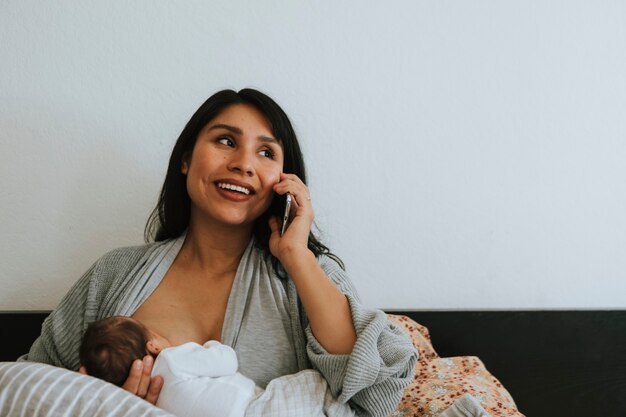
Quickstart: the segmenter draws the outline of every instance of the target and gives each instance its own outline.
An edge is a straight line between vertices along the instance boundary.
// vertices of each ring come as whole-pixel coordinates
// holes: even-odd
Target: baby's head
[[[169,346],[167,340],[148,329],[138,321],[129,317],[113,316],[90,324],[87,329],[79,352],[81,365],[85,367],[88,374],[120,386],[126,381],[133,362],[137,359],[141,359],[148,354],[155,356],[159,354],[162,349]]]

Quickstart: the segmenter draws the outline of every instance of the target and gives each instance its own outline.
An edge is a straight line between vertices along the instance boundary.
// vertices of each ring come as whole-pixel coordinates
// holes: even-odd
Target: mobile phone
[[[287,193],[285,197],[285,208],[283,216],[280,235],[282,236],[287,228],[289,219],[292,201],[292,197],[291,194]]]

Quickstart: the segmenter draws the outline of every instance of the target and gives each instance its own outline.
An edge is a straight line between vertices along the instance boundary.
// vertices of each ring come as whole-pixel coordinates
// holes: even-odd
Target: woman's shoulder
[[[151,250],[153,248],[163,242],[151,242],[148,243],[137,245],[119,247],[111,250],[105,253],[100,259],[102,261],[116,260],[120,258],[131,257],[141,257]]]
[[[109,251],[99,258],[96,262],[96,268],[102,270],[113,271],[123,269],[132,268],[143,259],[168,241],[162,242],[152,242],[138,245],[119,247]]]

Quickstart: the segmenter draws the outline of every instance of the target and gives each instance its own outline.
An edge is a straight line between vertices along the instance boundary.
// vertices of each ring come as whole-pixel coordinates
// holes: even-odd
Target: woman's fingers
[[[142,365],[142,371],[140,379],[137,390],[137,395],[143,398],[145,398],[148,392],[149,387],[151,382],[151,375],[153,363],[154,361],[151,355],[147,355],[143,358]]]
[[[274,216],[273,216],[269,218],[269,225],[271,233],[278,233],[278,219]]]
[[[163,379],[159,376],[152,378],[151,375],[154,361],[151,355],[147,355],[141,360],[137,359],[133,363],[127,379],[122,386],[123,389],[142,398],[143,398],[155,405],[158,398],[163,384]]]
[[[308,241],[314,217],[313,209],[311,204],[309,190],[305,183],[294,174],[289,174],[281,173],[280,181],[274,185],[274,191],[282,197],[287,193],[291,194],[293,202],[292,206],[290,219],[284,235],[280,235],[279,231],[282,219],[273,218],[269,220],[269,225],[272,232],[270,240],[270,251],[283,263],[283,256],[294,252],[293,248],[308,248]]]
[[[311,199],[309,194],[308,191],[303,190],[299,190],[293,193],[292,194],[292,195],[295,199],[297,206],[301,206],[309,203]]]
[[[274,191],[282,195],[289,193],[294,197],[296,209],[300,206],[310,206],[310,193],[308,188],[300,179],[300,178],[293,174],[283,174],[281,176],[281,181],[274,186]]]
[[[160,376],[151,377],[154,360],[151,355],[146,355],[142,360],[136,359],[132,365],[128,376],[122,387],[125,390],[144,399],[152,404],[156,404],[163,385],[163,378]],[[86,368],[80,365],[79,373],[88,375]]]
[[[133,362],[128,377],[122,386],[123,389],[131,393],[136,395],[138,394],[138,390],[143,372],[143,361],[138,359]]]
[[[163,379],[161,376],[157,376],[152,379],[148,391],[145,397],[145,400],[153,404],[156,404],[163,384]]]

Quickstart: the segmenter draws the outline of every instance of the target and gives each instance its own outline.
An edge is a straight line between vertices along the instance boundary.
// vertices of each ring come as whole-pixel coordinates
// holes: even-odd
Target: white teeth
[[[242,193],[249,195],[251,191],[243,187],[231,184],[225,183],[220,183],[222,182],[218,183],[218,187],[225,189]]]

